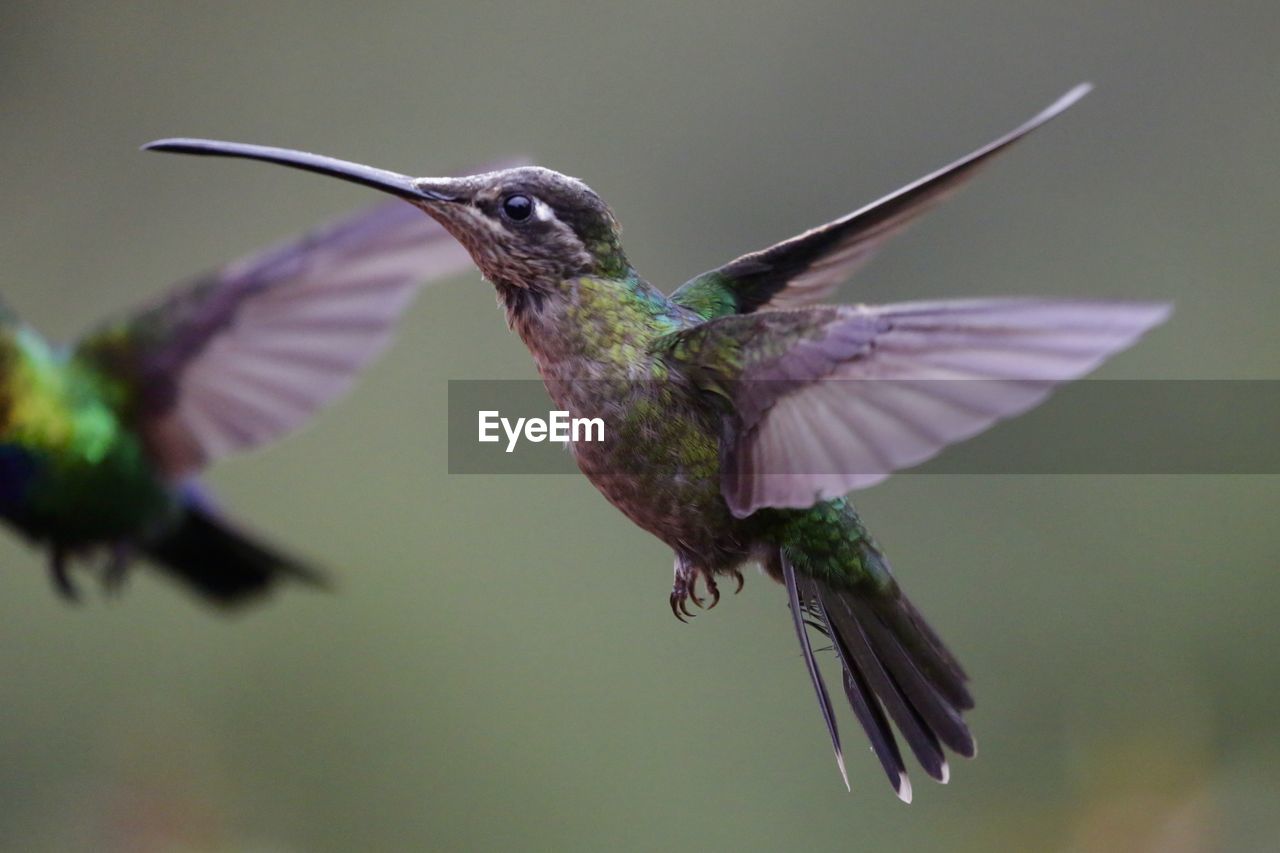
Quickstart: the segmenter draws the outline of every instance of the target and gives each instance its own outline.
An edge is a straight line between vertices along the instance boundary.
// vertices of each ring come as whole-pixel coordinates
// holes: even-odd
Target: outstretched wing
[[[952,194],[987,161],[1077,102],[1091,89],[1090,84],[1081,84],[1023,125],[965,157],[839,219],[762,250],[748,254],[690,280],[671,295],[674,301],[708,319],[734,313],[747,314],[763,308],[789,308],[819,303],[846,280],[890,238]]]
[[[389,343],[395,322],[422,283],[461,272],[472,265],[466,251],[422,211],[399,200],[383,203],[231,264],[174,291],[137,314],[91,332],[78,343],[73,357],[119,382],[127,391],[121,407],[140,431],[158,465],[169,477],[185,476],[226,453],[258,446],[292,431],[350,387],[359,371]]]
[[[923,462],[948,445],[970,437],[1043,401],[1056,384],[1083,376],[1168,317],[1172,308],[1165,304],[1021,299],[981,299],[872,306],[835,306],[724,317],[668,336],[659,345],[674,368],[731,400],[721,451],[722,493],[735,515],[745,516],[763,507],[802,508],[881,481],[894,471]]]

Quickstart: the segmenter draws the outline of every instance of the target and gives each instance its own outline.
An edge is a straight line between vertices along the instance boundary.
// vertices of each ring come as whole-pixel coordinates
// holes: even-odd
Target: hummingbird
[[[525,167],[468,176],[417,178],[297,150],[199,139],[165,139],[144,146],[152,150],[254,159],[325,174],[398,196],[424,211],[459,240],[494,287],[511,329],[524,341],[555,405],[575,417],[604,419],[604,440],[570,442],[576,464],[612,504],[674,551],[674,581],[667,601],[678,619],[717,605],[724,577],[743,587],[742,567],[754,563],[783,586],[796,636],[846,788],[848,781],[835,710],[817,662],[811,629],[833,648],[844,694],[897,796],[909,803],[913,792],[894,728],[929,777],[949,780],[948,752],[972,758],[976,743],[963,714],[975,705],[964,669],[901,589],[882,550],[846,496],[1040,403],[1056,385],[1084,375],[1170,315],[1168,304],[1035,298],[986,298],[870,305],[826,305],[825,300],[887,240],[949,195],[992,158],[1076,102],[1090,89],[1082,83],[1023,125],[972,153],[854,212],[698,275],[667,295],[641,277],[626,257],[617,220],[604,201],[582,181],[545,168]]]
[[[442,228],[399,201],[386,201],[193,279],[138,311],[95,327],[70,346],[54,346],[0,302],[0,518],[49,552],[50,572],[57,590],[69,600],[78,597],[69,569],[76,559],[95,563],[107,588],[118,588],[136,556],[144,556],[207,602],[226,607],[252,601],[285,579],[323,585],[322,574],[250,533],[216,506],[197,476],[211,461],[269,443],[295,430],[342,393],[389,342],[395,322],[424,281],[469,268],[471,258]]]

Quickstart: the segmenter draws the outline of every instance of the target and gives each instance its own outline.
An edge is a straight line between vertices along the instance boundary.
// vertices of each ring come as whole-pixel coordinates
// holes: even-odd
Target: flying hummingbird
[[[321,575],[249,534],[215,508],[195,478],[207,464],[227,454],[265,444],[297,428],[344,391],[390,340],[394,323],[424,280],[469,268],[471,259],[446,232],[411,208],[388,201],[186,283],[134,315],[101,325],[69,347],[54,347],[0,303],[0,518],[49,550],[51,573],[59,592],[72,599],[77,594],[69,573],[70,557],[96,559],[109,586],[118,585],[135,555],[142,554],[211,603],[228,606],[251,600],[285,578],[318,583]]]
[[[256,159],[330,175],[396,195],[427,212],[460,241],[495,288],[510,325],[527,345],[555,405],[575,417],[604,418],[605,440],[572,444],[576,463],[612,504],[675,550],[674,583],[668,602],[678,618],[691,614],[687,604],[715,606],[723,575],[742,585],[741,567],[752,560],[785,588],[793,625],[847,787],[836,717],[807,633],[810,626],[829,639],[841,669],[843,691],[898,797],[910,802],[911,789],[891,721],[928,775],[944,783],[950,775],[943,747],[969,758],[976,745],[962,714],[974,706],[964,670],[904,595],[880,549],[845,496],[1041,402],[1054,385],[1086,374],[1169,316],[1170,306],[1147,303],[998,298],[840,306],[819,304],[890,237],[947,196],[988,160],[1080,99],[1090,87],[1081,84],[1025,124],[975,152],[855,212],[695,277],[667,296],[643,279],[626,259],[616,219],[600,197],[579,180],[546,169],[527,167],[457,178],[415,178],[300,151],[207,140],[168,139],[145,146],[155,150]]]

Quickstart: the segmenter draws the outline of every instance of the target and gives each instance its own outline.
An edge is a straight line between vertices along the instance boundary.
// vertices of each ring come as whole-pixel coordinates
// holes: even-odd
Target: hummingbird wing
[[[1043,401],[1057,384],[1085,375],[1170,315],[1166,304],[1025,299],[978,299],[869,306],[833,306],[722,317],[665,337],[658,346],[673,367],[732,402],[721,447],[722,492],[732,511],[741,518],[763,507],[801,508],[880,482],[892,472],[930,459],[946,446],[968,438]]]
[[[696,277],[672,293],[672,300],[708,319],[733,313],[746,314],[764,308],[790,308],[823,302],[838,286],[849,279],[883,244],[951,195],[993,157],[1074,104],[1092,88],[1083,83],[1070,90],[1049,107],[1019,127],[966,156],[850,214],[759,251],[745,255]]]
[[[471,269],[472,263],[465,250],[421,210],[398,200],[382,203],[228,265],[175,290],[134,315],[92,331],[77,343],[73,357],[124,385],[126,416],[141,432],[153,457],[168,476],[181,477],[228,453],[261,445],[292,431],[351,386],[358,372],[389,344],[395,322],[422,283]]]

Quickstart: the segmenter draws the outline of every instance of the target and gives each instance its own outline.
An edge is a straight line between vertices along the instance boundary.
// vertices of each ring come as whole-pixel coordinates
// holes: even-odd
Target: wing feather
[[[824,301],[840,284],[848,280],[884,243],[953,194],[992,158],[1075,103],[1091,90],[1089,84],[1078,85],[1024,124],[970,154],[850,214],[759,251],[750,253],[692,279],[672,294],[672,300],[708,319],[727,314],[806,306]]]
[[[348,390],[358,373],[389,344],[394,325],[422,283],[461,272],[472,267],[466,251],[421,211],[398,200],[377,205],[228,266],[175,291],[138,314],[90,333],[77,345],[75,357],[123,382],[129,389],[129,414],[147,440],[149,450],[168,476],[183,477],[222,455],[268,443],[298,428],[319,410]]]
[[[1031,299],[981,299],[868,306],[826,307],[723,317],[675,334],[686,339],[670,353],[721,353],[729,367],[698,365],[691,375],[712,374],[729,389],[735,422],[731,442],[722,448],[722,492],[734,513],[743,517],[763,507],[803,508],[879,482],[894,471],[919,464],[944,449],[1042,402],[1058,384],[1083,376],[1169,316],[1170,307],[1162,304]]]

